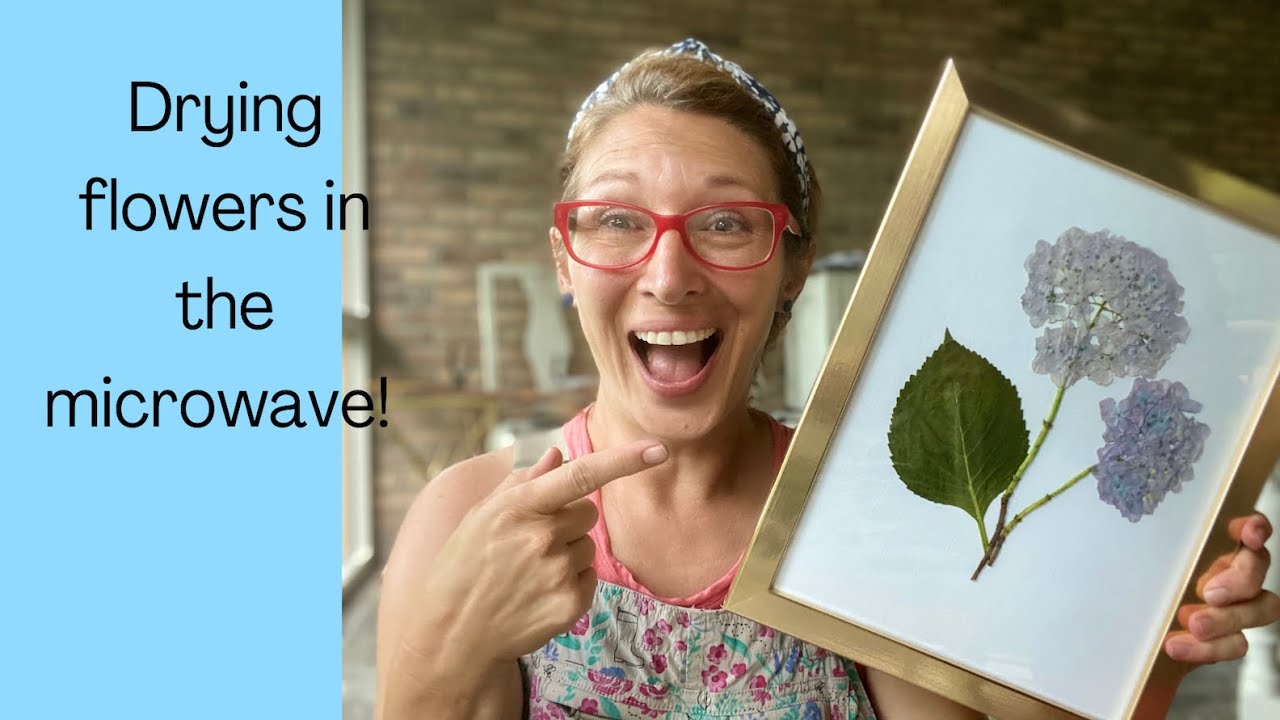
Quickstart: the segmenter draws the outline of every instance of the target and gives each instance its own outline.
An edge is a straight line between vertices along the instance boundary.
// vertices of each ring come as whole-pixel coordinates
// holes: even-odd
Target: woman
[[[971,718],[974,712],[877,671],[857,667],[808,644],[719,610],[775,476],[792,432],[747,405],[750,384],[764,350],[784,325],[813,259],[819,189],[794,126],[759,83],[694,40],[640,56],[588,97],[571,130],[563,176],[564,192],[550,235],[563,292],[572,293],[601,378],[596,402],[564,427],[571,464],[554,448],[528,468],[514,469],[511,450],[473,458],[448,469],[426,487],[405,521],[385,571],[378,635],[378,715],[379,719],[640,716],[742,713],[752,717]],[[1259,590],[1268,561],[1260,546],[1270,529],[1264,517],[1234,522],[1233,533],[1248,549],[1222,561],[1200,584],[1212,607],[1188,606],[1178,616],[1193,632],[1172,633],[1164,647],[1176,659],[1207,663],[1244,654],[1241,627],[1264,625],[1280,617],[1280,600]],[[1174,689],[1149,689],[1144,701],[1153,715],[1161,713]]]

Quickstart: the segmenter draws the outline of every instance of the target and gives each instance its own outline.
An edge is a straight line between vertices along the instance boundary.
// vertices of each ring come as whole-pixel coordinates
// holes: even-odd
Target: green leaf
[[[605,610],[600,612],[593,616],[590,622],[590,626],[597,626],[601,625],[607,621],[610,615],[609,611]]]
[[[564,647],[575,650],[581,649],[581,645],[577,638],[571,635],[560,635],[553,638],[555,642]]]
[[[947,330],[942,343],[901,389],[889,423],[888,443],[894,469],[909,490],[930,501],[963,509],[984,529],[983,518],[991,502],[1007,488],[1028,451],[1029,438],[1017,390],[989,361],[955,341]]]
[[[727,634],[723,634],[722,637],[726,645],[744,657],[748,654],[748,648],[743,642]]]
[[[604,638],[608,631],[608,627],[598,627],[593,633],[591,637],[591,643],[599,643]]]
[[[620,720],[623,716],[618,707],[609,699],[602,696],[597,696],[600,710],[605,713],[608,718]]]

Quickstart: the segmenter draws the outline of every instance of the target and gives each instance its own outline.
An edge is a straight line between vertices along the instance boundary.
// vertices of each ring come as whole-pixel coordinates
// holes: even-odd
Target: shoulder
[[[772,413],[755,406],[749,406],[749,412],[755,416],[757,420],[766,423],[775,432],[785,433],[789,434],[794,432],[795,428],[785,423]]]
[[[785,424],[769,413],[757,408],[750,409],[767,424],[769,428],[770,435],[776,450],[782,453],[789,445],[795,433],[795,428]]]
[[[470,458],[448,467],[421,489],[409,512],[410,516],[422,508],[439,510],[448,509],[460,510],[464,513],[491,493],[511,471],[513,464],[513,447],[503,449]]]
[[[789,442],[795,433],[795,427],[787,425],[771,417],[770,416],[771,425],[773,430],[777,435],[779,437]]]
[[[470,510],[487,498],[511,471],[514,451],[509,447],[465,460],[448,467],[424,486],[418,493],[407,512],[399,530],[383,575],[405,562],[416,565],[434,555]]]

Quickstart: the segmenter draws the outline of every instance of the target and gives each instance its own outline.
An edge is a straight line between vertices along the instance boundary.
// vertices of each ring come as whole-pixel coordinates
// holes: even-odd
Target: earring
[[[574,297],[571,292],[567,292],[562,294],[561,299],[563,307],[567,308],[573,306],[574,302]]]
[[[792,314],[792,309],[794,305],[794,300],[789,299],[782,302],[780,313],[789,319]]]

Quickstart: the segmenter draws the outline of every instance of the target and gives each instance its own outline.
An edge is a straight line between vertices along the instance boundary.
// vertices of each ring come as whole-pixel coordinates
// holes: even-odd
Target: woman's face
[[[624,409],[646,433],[669,439],[692,438],[704,434],[731,413],[745,406],[752,378],[784,291],[784,261],[781,248],[767,265],[744,271],[719,270],[702,265],[685,247],[677,231],[662,235],[652,256],[639,265],[620,270],[600,270],[580,265],[560,250],[556,254],[562,290],[573,293],[583,329],[600,373],[600,400],[615,410]],[[584,151],[576,172],[576,199],[605,200],[639,205],[660,214],[676,215],[710,204],[729,201],[778,202],[778,184],[763,150],[747,135],[720,118],[655,107],[641,107],[612,119]],[[673,333],[671,346],[649,333]],[[560,243],[559,232],[552,229],[553,248]]]

